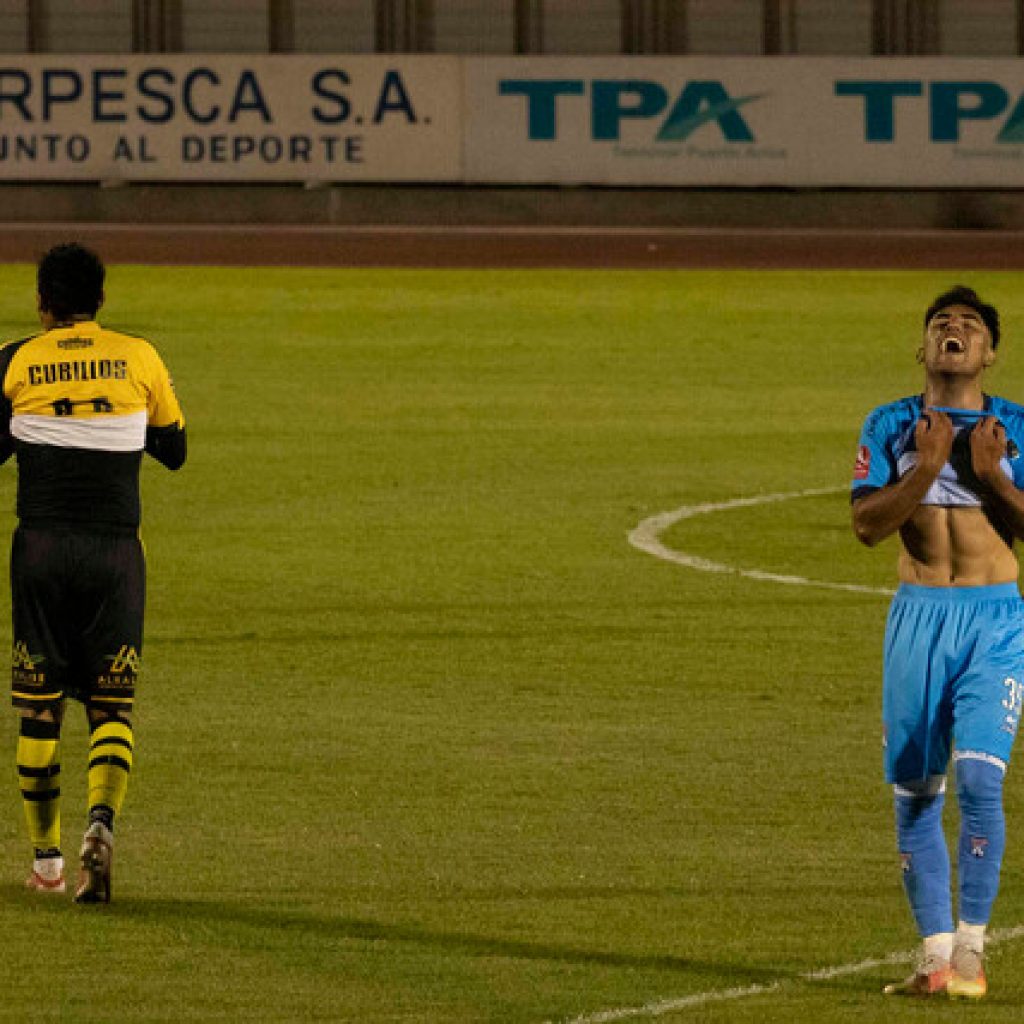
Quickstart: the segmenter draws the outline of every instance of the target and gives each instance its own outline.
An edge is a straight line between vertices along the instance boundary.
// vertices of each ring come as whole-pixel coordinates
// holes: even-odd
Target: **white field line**
[[[775,583],[890,596],[895,592],[891,589],[850,583],[817,580],[801,576],[772,573],[753,568],[741,568],[669,548],[661,540],[661,535],[678,522],[696,516],[810,497],[837,494],[845,491],[846,487],[829,487],[759,495],[722,501],[683,506],[674,510],[660,513],[642,520],[628,535],[628,541],[634,547],[658,558],[702,572],[732,574],[746,578]]]
[[[801,973],[790,979],[784,979],[771,983],[707,991],[677,998],[653,1001],[643,1005],[610,1009],[583,1015],[566,1020],[563,1024],[616,1024],[621,1021],[651,1019],[713,1003],[767,995],[794,988],[803,983],[817,983],[873,970],[878,968],[913,963],[918,951],[905,951],[853,963],[818,969]],[[987,938],[987,945],[991,946],[1024,938],[1024,925],[991,931]]]

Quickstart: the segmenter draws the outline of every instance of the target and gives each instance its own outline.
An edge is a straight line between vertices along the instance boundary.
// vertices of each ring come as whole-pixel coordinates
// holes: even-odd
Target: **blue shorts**
[[[960,755],[966,753],[1008,764],[1022,708],[1024,689],[1024,605],[1015,582],[990,586],[940,588],[901,584],[889,610],[885,639],[883,701],[885,779],[891,783],[908,782],[946,773],[953,744]]]

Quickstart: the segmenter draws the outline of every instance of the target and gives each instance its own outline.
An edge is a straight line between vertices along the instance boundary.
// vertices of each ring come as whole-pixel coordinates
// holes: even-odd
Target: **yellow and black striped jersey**
[[[138,475],[144,450],[174,470],[185,461],[185,421],[167,370],[155,348],[145,339],[109,330],[90,320],[55,328],[0,348],[0,462],[15,452],[18,462],[18,515],[23,525],[66,525],[104,529],[138,528],[140,517]]]

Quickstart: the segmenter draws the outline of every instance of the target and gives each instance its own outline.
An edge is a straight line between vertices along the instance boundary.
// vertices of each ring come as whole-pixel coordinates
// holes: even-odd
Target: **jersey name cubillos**
[[[29,365],[27,369],[29,386],[35,386],[59,383],[90,382],[101,380],[126,380],[128,372],[128,364],[126,359],[106,360],[64,361],[53,363]]]

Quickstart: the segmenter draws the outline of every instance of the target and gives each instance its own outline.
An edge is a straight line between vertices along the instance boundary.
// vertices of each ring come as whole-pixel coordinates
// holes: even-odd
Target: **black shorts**
[[[145,559],[139,536],[21,527],[14,532],[11,553],[11,582],[13,623],[12,694],[15,707],[42,710],[56,707],[68,695],[97,710],[128,711],[132,708],[142,646],[145,593]]]

